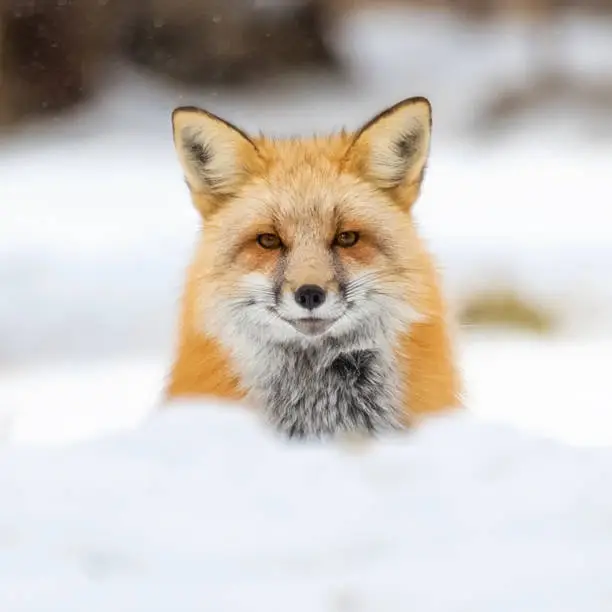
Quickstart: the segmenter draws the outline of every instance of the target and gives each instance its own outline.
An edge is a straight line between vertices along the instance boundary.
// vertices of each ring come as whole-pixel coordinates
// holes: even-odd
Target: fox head
[[[219,117],[198,108],[180,107],[173,112],[174,143],[193,201],[202,218],[203,231],[194,262],[197,280],[198,329],[232,343],[238,338],[266,343],[310,345],[323,342],[363,347],[404,328],[423,312],[424,256],[413,225],[411,209],[419,193],[429,151],[431,127],[431,106],[425,98],[409,98],[378,114],[357,131],[306,139],[269,139],[263,136],[252,137]]]

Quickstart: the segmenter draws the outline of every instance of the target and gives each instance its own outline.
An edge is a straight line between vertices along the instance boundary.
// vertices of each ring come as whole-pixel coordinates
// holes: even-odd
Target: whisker
[[[390,297],[394,297],[377,285],[377,281],[382,281],[391,278],[397,278],[398,274],[403,275],[410,271],[403,268],[399,269],[369,271],[355,279],[350,281],[346,284],[345,295],[347,300],[351,300],[366,287],[367,293]]]
[[[254,298],[268,298],[275,297],[276,293],[274,289],[259,287],[237,287],[229,294],[229,298],[233,300],[251,300]]]

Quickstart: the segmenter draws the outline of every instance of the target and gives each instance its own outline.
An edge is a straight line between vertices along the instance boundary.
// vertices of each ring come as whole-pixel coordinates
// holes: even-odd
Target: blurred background
[[[200,105],[247,129],[285,136],[357,126],[382,109],[408,96],[427,95],[434,108],[434,136],[429,173],[415,214],[442,271],[449,303],[458,321],[457,340],[465,376],[467,405],[476,413],[577,444],[610,444],[612,436],[607,379],[612,357],[612,235],[609,180],[612,157],[612,0],[436,0],[0,0],[0,436],[9,443],[60,443],[135,425],[155,408],[171,358],[180,289],[198,225],[173,151],[169,113],[178,105]]]

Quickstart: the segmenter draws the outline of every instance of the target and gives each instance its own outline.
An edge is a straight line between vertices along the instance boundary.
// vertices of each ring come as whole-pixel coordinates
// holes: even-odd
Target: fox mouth
[[[337,319],[302,318],[300,319],[283,319],[298,331],[307,336],[317,336],[324,333],[335,323]]]

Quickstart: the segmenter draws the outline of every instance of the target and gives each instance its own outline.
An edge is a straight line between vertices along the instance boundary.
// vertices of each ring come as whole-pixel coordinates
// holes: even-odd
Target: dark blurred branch
[[[283,71],[315,67],[329,69],[339,68],[325,35],[328,16],[326,0],[295,0],[266,7],[247,0],[0,0],[0,124],[33,115],[67,108],[89,96],[93,91],[100,66],[111,57],[119,55],[151,70],[181,81],[203,84],[240,84]]]

